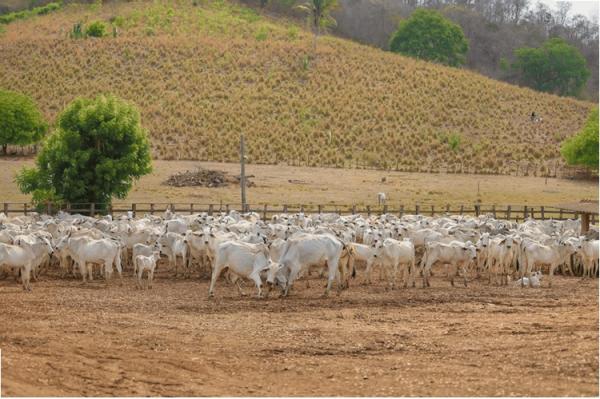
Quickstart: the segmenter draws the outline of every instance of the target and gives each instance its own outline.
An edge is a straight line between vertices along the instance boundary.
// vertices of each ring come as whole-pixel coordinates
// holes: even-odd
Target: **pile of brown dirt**
[[[202,168],[203,167],[198,166],[195,171],[187,170],[183,172],[178,172],[170,176],[163,184],[176,187],[184,187],[199,186],[212,188],[215,187],[224,187],[230,184],[240,185],[240,176],[230,176],[227,172]],[[256,185],[248,179],[254,176],[246,176],[246,186],[250,187]]]

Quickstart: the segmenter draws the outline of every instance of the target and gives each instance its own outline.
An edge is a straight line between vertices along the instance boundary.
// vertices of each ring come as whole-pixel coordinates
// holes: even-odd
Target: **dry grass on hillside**
[[[598,198],[598,183],[557,179],[547,179],[536,177],[515,177],[507,176],[431,174],[319,168],[260,165],[248,165],[247,170],[256,186],[248,189],[248,201],[252,204],[280,205],[285,204],[305,204],[374,205],[377,201],[376,193],[382,191],[387,193],[389,205],[397,209],[399,202],[412,206],[417,202],[436,205],[453,204],[473,205],[479,198],[483,204],[549,206],[562,202],[575,201],[584,198]],[[239,164],[228,164],[187,161],[153,161],[154,172],[140,180],[123,202],[152,203],[197,203],[201,204],[240,203],[240,189],[234,185],[217,188],[195,187],[173,187],[161,184],[173,173],[194,169],[199,164],[205,168],[225,171],[233,175],[239,174]],[[13,181],[15,172],[23,166],[33,164],[32,160],[0,160],[0,202],[19,202],[28,201],[30,197],[20,193]],[[382,183],[383,176],[387,180]]]
[[[52,15],[11,23],[0,37],[0,87],[22,91],[34,97],[49,120],[53,120],[61,109],[76,96],[93,96],[101,92],[112,92],[139,105],[144,125],[150,130],[154,158],[235,161],[240,133],[247,135],[251,163],[298,163],[309,166],[362,164],[416,171],[454,170],[505,173],[514,168],[514,162],[529,162],[540,170],[557,159],[560,140],[575,133],[582,125],[592,104],[540,93],[498,82],[474,73],[421,62],[337,38],[324,37],[319,40],[317,61],[310,60],[310,35],[294,23],[269,19],[247,8],[224,1],[205,0],[195,7],[188,1],[107,4],[101,7],[70,5]],[[76,40],[67,37],[76,21],[108,20],[119,26],[118,37]],[[534,124],[528,119],[532,111],[543,117],[543,123]]]

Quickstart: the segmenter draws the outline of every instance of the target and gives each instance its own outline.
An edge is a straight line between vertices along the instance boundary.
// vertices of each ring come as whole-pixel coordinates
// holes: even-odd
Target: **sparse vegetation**
[[[119,36],[91,43],[64,39],[66,31],[89,14],[89,7],[73,4],[51,15],[9,24],[0,39],[3,55],[0,59],[0,87],[27,93],[38,103],[47,121],[54,121],[60,109],[77,95],[92,97],[107,91],[137,104],[150,135],[154,159],[189,159],[237,162],[240,131],[246,135],[249,162],[267,164],[283,162],[294,165],[331,166],[360,168],[385,167],[406,171],[433,171],[511,173],[519,162],[531,162],[531,169],[552,165],[560,158],[560,143],[555,137],[568,138],[580,130],[594,104],[533,91],[496,81],[468,71],[431,64],[329,36],[320,37],[318,63],[311,62],[311,33],[297,26],[297,38],[290,39],[291,22],[284,23],[249,11],[231,2],[206,0],[195,7],[177,2],[117,3],[102,7],[91,17],[95,20],[119,22]],[[456,152],[436,137],[439,133],[461,135],[460,150]],[[268,28],[268,36],[260,42],[254,37],[262,25]],[[544,118],[542,123],[531,123],[531,111]],[[528,160],[532,148],[539,150],[539,158]],[[479,147],[486,141],[493,144],[485,150]]]

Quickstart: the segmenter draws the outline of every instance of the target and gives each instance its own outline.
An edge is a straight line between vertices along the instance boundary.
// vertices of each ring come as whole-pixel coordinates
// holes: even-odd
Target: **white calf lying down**
[[[160,257],[160,253],[156,250],[152,255],[148,256],[142,255],[137,255],[134,259],[134,264],[136,268],[137,273],[136,278],[136,286],[141,289],[143,288],[142,280],[143,274],[146,270],[147,274],[147,281],[146,288],[152,288],[153,277],[156,266],[157,261]]]
[[[542,275],[542,271],[538,271],[532,273],[530,278],[526,277],[523,277],[515,282],[515,285],[528,286],[535,288],[539,288],[541,284]]]

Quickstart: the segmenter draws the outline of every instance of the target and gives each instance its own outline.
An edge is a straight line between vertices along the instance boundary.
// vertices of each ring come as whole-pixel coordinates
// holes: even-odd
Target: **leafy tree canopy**
[[[151,171],[151,161],[147,134],[141,125],[139,113],[134,106],[111,95],[101,95],[93,99],[77,99],[67,106],[58,119],[58,126],[55,132],[48,137],[36,160],[36,167],[30,169],[24,168],[17,177],[17,182],[22,192],[32,193],[35,203],[47,200],[75,203],[110,203],[112,197],[124,198],[131,188],[134,180]]]
[[[591,169],[598,170],[599,160],[599,116],[598,107],[591,112],[585,125],[581,132],[574,136],[564,141],[561,148],[561,153],[569,165],[579,165],[587,167]]]
[[[47,130],[48,126],[32,99],[22,94],[10,91],[6,91],[0,90],[0,144],[5,154],[7,145],[26,145],[34,143],[41,140]]]
[[[585,59],[577,48],[570,45],[560,38],[552,38],[538,48],[520,48],[515,51],[516,61],[512,66],[517,72],[522,83],[536,90],[553,93],[565,96],[574,96],[578,95],[590,76],[590,72],[587,68]]]
[[[409,18],[401,21],[397,30],[392,36],[390,43],[391,51],[417,58],[440,63],[451,66],[459,66],[465,63],[468,43],[460,26],[445,18],[438,11],[419,8],[413,12]]]

